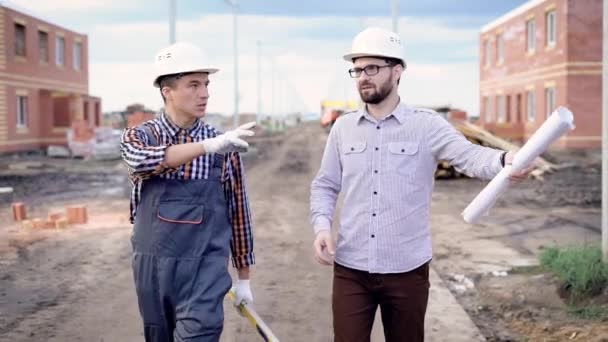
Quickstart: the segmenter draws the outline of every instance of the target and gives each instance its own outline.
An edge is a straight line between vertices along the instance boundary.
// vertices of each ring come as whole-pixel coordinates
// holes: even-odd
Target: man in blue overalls
[[[239,277],[235,285],[236,304],[253,302],[249,282],[249,267],[254,261],[251,219],[241,159],[238,152],[246,150],[249,145],[241,137],[252,136],[253,122],[222,134],[203,121],[209,96],[209,75],[218,71],[205,63],[206,59],[199,48],[188,43],[176,43],[160,51],[155,58],[156,72],[153,83],[160,91],[166,107],[158,118],[128,129],[123,134],[121,145],[122,156],[129,169],[134,186],[131,201],[131,218],[134,228],[132,237],[133,253],[132,265],[140,313],[143,320],[145,341],[218,341],[223,327],[223,300],[232,283],[227,267],[230,252]]]

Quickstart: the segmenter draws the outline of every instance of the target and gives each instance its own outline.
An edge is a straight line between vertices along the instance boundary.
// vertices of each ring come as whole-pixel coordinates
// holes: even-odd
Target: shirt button
[[[406,151],[403,149],[401,149],[402,154],[404,152]]]
[[[375,147],[375,150],[378,151],[380,149],[377,147]]]
[[[380,128],[380,126],[375,127],[379,130]]]
[[[376,213],[373,213],[372,216],[375,217],[377,216]]]
[[[354,151],[354,147],[350,147],[352,148],[349,150]]]
[[[374,170],[374,174],[375,172],[377,175],[378,171],[379,170]]]
[[[371,238],[375,238],[375,235],[373,234],[372,233]]]
[[[374,191],[373,194],[376,195],[377,195],[377,191]]]

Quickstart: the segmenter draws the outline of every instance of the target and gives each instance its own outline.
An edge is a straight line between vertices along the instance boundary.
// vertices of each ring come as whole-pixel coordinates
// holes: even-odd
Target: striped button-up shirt
[[[470,143],[443,118],[431,110],[413,108],[401,103],[387,116],[381,120],[375,119],[364,109],[344,115],[337,120],[328,137],[320,169],[311,185],[311,219],[315,232],[330,229],[337,198],[340,191],[344,197],[340,216],[335,261],[344,266],[373,273],[398,273],[413,270],[431,259],[432,255],[429,225],[429,211],[435,171],[439,160],[447,160],[457,169],[471,176],[489,180],[501,170],[500,151]]]
[[[146,131],[141,127],[134,127],[126,129],[122,136],[121,147],[122,157],[128,167],[130,176],[133,186],[131,197],[131,224],[135,218],[137,205],[140,199],[142,183],[145,179],[155,176],[167,179],[189,180],[200,179],[208,179],[213,160],[213,154],[205,154],[196,158],[190,162],[175,168],[168,168],[164,162],[166,149],[172,145],[194,142],[199,142],[205,139],[217,136],[220,132],[198,119],[191,127],[185,129],[181,128],[171,121],[167,114],[163,113],[158,118],[148,121],[144,124],[154,136],[157,143],[153,145]],[[233,264],[237,269],[254,264],[252,224],[249,203],[245,185],[242,161],[238,152],[225,154],[221,181],[224,187],[233,234],[231,245]]]

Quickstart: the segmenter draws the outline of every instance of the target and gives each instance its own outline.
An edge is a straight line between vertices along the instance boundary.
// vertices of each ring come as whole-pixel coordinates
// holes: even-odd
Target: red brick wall
[[[100,99],[88,96],[88,40],[86,35],[80,34],[16,11],[10,8],[0,6],[0,28],[3,33],[0,37],[0,153],[43,148],[50,144],[65,144],[65,128],[69,127],[73,119],[80,118],[86,107],[90,115],[92,124],[99,123]],[[27,129],[16,129],[17,105],[16,94],[27,92],[28,102],[28,116]],[[15,23],[23,24],[26,29],[26,57],[15,56]],[[48,35],[48,62],[40,62],[39,31],[45,31]],[[55,46],[57,36],[64,37],[65,45],[63,66],[56,65]],[[81,46],[80,68],[76,69],[73,62],[74,42],[80,42]],[[57,128],[57,117],[64,129]]]
[[[151,120],[155,118],[155,114],[153,113],[146,113],[139,111],[138,111],[131,114],[127,115],[127,127],[134,127],[139,125],[149,120]]]
[[[570,60],[585,61],[602,61],[602,15],[603,11],[602,0],[572,0],[568,2],[568,38],[571,43],[568,47],[567,53]]]
[[[546,106],[545,87],[555,86],[555,106],[567,106],[575,115],[575,122],[577,129],[554,145],[561,147],[599,147],[601,142],[598,138],[600,134],[601,86],[602,0],[547,0],[480,35],[480,124],[500,136],[515,140],[524,140],[530,137],[542,124],[546,118]],[[490,112],[496,118],[496,96],[500,94],[511,97],[511,120],[506,123],[486,122],[485,95],[490,97]],[[546,12],[553,8],[556,13],[556,44],[553,48],[546,45]],[[527,21],[532,18],[536,21],[536,47],[534,53],[527,53]],[[526,91],[532,88],[535,94],[536,121],[527,123],[527,102]],[[496,63],[496,37],[500,32],[504,36],[504,63]],[[491,43],[491,66],[485,66],[485,48],[484,43],[487,38]],[[521,94],[521,116],[524,122],[518,122],[516,115],[516,104],[517,94]]]
[[[5,7],[4,32],[4,39],[6,50],[7,63],[5,73],[16,75],[9,78],[14,82],[30,80],[27,78],[37,78],[40,87],[61,86],[87,93],[88,89],[88,57],[87,36],[70,31],[58,26],[50,24]],[[26,55],[25,59],[15,56],[15,23],[24,21],[26,28]],[[43,63],[39,61],[38,29],[48,30],[49,63]],[[56,66],[55,61],[55,53],[56,37],[62,33],[65,40],[64,59],[64,66]],[[73,67],[73,45],[76,39],[80,39],[82,46],[81,69],[76,71]]]

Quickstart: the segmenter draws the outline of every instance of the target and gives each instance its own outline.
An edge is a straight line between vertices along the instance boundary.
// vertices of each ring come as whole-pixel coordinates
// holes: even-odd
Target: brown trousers
[[[429,290],[429,262],[409,272],[393,274],[374,274],[348,268],[335,263],[334,270],[332,303],[334,334],[334,342],[369,342],[377,307],[380,306],[382,320],[386,342],[415,342],[424,341],[424,320],[427,306]]]

